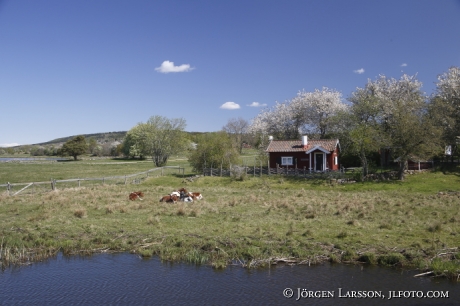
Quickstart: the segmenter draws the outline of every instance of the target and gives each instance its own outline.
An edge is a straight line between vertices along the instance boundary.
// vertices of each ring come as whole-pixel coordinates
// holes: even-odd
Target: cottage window
[[[281,157],[281,165],[285,166],[289,165],[293,165],[293,157]]]
[[[334,165],[337,165],[338,163],[338,157],[336,156],[334,156]]]

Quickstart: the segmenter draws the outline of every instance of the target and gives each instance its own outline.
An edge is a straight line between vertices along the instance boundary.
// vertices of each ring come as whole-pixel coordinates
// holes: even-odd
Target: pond
[[[179,263],[163,263],[157,258],[143,259],[136,255],[123,253],[119,254],[101,254],[88,257],[65,257],[60,254],[54,259],[32,265],[6,269],[0,273],[0,305],[183,305],[434,305],[457,305],[460,300],[460,284],[443,279],[413,278],[417,271],[404,271],[379,267],[363,267],[354,265],[328,264],[313,266],[304,266],[275,265],[269,268],[248,270],[238,266],[231,266],[223,270],[215,270],[207,266],[197,266]]]
[[[64,158],[40,157],[39,158],[33,157],[0,157],[0,162],[6,162],[17,161],[21,162],[36,161],[60,161],[69,160],[65,158]]]

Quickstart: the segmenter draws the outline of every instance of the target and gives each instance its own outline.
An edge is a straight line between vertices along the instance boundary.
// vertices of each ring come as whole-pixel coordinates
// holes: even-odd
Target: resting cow
[[[189,191],[188,196],[193,198],[194,199],[201,200],[203,197],[201,193],[195,192],[190,192]]]
[[[184,202],[192,202],[194,201],[192,197],[188,196],[184,196],[183,198],[182,196],[180,200]]]
[[[143,200],[144,195],[142,191],[139,191],[135,192],[131,192],[129,196],[129,199],[133,201],[137,199],[142,200]]]
[[[177,202],[179,198],[175,195],[167,195],[163,197],[160,200],[160,202],[175,203]]]

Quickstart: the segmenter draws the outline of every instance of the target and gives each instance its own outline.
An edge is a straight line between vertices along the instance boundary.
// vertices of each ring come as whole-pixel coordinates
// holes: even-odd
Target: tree
[[[188,158],[189,162],[195,171],[201,172],[205,168],[209,167],[218,168],[218,167],[229,168],[230,164],[235,164],[239,155],[236,149],[232,147],[232,141],[228,134],[222,131],[220,132],[206,133],[197,137],[197,144],[196,149],[192,150]]]
[[[64,144],[61,149],[58,150],[58,155],[63,156],[73,156],[76,161],[78,156],[86,153],[88,149],[88,144],[87,144],[84,136],[80,135],[75,137]]]
[[[88,142],[88,146],[89,152],[90,153],[94,155],[97,155],[97,153],[96,151],[98,146],[97,141],[94,137],[91,137]]]
[[[290,101],[286,101],[282,103],[275,102],[277,103],[271,108],[265,108],[253,119],[251,124],[248,128],[248,132],[255,134],[270,135],[278,139],[289,139],[300,138],[299,130],[303,123],[301,122],[299,117],[292,108]]]
[[[368,84],[377,98],[379,111],[376,117],[381,126],[381,130],[384,134],[386,141],[399,161],[398,176],[400,180],[404,180],[404,170],[406,169],[408,160],[414,156],[421,158],[432,156],[438,152],[440,148],[440,129],[436,127],[432,119],[428,114],[428,106],[426,99],[421,90],[422,84],[413,76],[403,75],[400,80],[392,79],[388,79],[384,76],[381,76],[374,82],[369,81]]]
[[[149,119],[146,127],[148,131],[147,138],[147,149],[157,167],[166,165],[168,158],[172,155],[182,151],[188,146],[188,140],[186,139],[184,131],[186,124],[185,120],[183,118],[169,119],[159,116],[154,116]]]
[[[430,114],[433,119],[442,130],[443,133],[442,138],[445,146],[450,145],[456,152],[456,137],[460,135],[460,67],[450,67],[448,71],[438,76],[438,81],[436,85],[436,93],[431,97]]]
[[[246,139],[245,137],[247,134],[247,130],[249,125],[248,121],[240,117],[236,118],[233,118],[229,119],[227,123],[222,129],[224,131],[229,134],[229,135],[233,141],[234,145],[233,146],[237,148],[240,154],[242,153],[243,144]]]
[[[271,135],[278,139],[298,139],[300,135],[305,133],[313,137],[325,138],[326,134],[335,131],[332,118],[339,112],[346,110],[347,106],[341,102],[341,95],[339,92],[323,87],[321,91],[317,89],[313,92],[300,91],[296,97],[288,101],[281,103],[277,103],[274,107],[265,109],[254,118],[248,130],[253,133],[259,133],[267,135]]]
[[[153,116],[145,123],[140,123],[131,129],[127,134],[125,141],[125,147],[129,145],[129,155],[150,156],[157,167],[164,166],[171,155],[176,154],[186,148],[189,142],[186,138],[184,131],[186,124],[185,120],[181,118],[174,119],[170,119],[160,116]]]
[[[384,137],[380,130],[380,110],[379,99],[375,96],[374,85],[371,81],[363,88],[357,88],[348,99],[352,104],[347,113],[349,116],[344,118],[347,126],[342,129],[347,132],[349,137],[342,137],[348,140],[349,150],[358,156],[361,162],[363,177],[367,176],[369,167],[368,158],[369,154],[378,150],[380,147],[385,145]]]
[[[320,90],[316,89],[312,92],[308,92],[302,91],[298,93],[297,97],[291,101],[293,111],[299,119],[299,121],[303,123],[302,129],[303,133],[307,133],[311,135],[318,135],[320,139],[325,138],[326,134],[332,132],[333,128],[331,118],[340,111],[344,111],[347,107],[341,100],[342,96],[340,92],[324,87]]]
[[[125,137],[123,141],[123,154],[126,156],[134,158],[134,157],[139,156],[140,159],[142,159],[149,154],[147,147],[148,127],[145,123],[139,123],[134,127],[127,132]]]

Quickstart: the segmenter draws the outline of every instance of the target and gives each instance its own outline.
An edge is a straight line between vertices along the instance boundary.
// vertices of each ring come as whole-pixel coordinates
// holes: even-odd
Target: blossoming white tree
[[[406,169],[408,160],[412,157],[424,158],[437,152],[440,148],[440,131],[435,125],[431,117],[427,115],[428,106],[425,95],[421,90],[422,83],[417,80],[415,76],[404,75],[398,80],[381,75],[375,82],[369,81],[367,86],[374,94],[377,99],[379,111],[376,117],[381,126],[381,130],[389,146],[391,147],[395,157],[398,158],[400,164],[398,174],[400,180],[404,180],[404,170]]]
[[[299,118],[299,122],[303,122],[302,132],[312,135],[319,135],[319,138],[324,138],[328,132],[332,132],[334,128],[330,119],[338,113],[338,112],[346,110],[347,106],[342,101],[342,96],[340,92],[324,87],[320,90],[316,89],[312,92],[301,91],[291,102],[293,111]]]
[[[349,144],[349,150],[358,156],[361,162],[363,176],[365,177],[368,173],[368,155],[372,152],[377,151],[384,142],[384,137],[380,130],[379,120],[380,112],[379,101],[375,95],[374,84],[369,81],[364,88],[357,88],[348,99],[352,103],[348,112],[340,118],[346,125],[342,133],[345,137],[345,141]]]
[[[288,139],[297,138],[299,134],[299,129],[302,124],[292,107],[291,101],[286,101],[282,103],[276,103],[274,107],[264,109],[253,119],[251,124],[248,129],[249,132],[262,134],[263,135],[271,135],[279,139]]]
[[[341,95],[339,92],[323,87],[321,91],[317,89],[313,92],[309,92],[301,91],[292,99],[263,110],[254,118],[250,127],[250,131],[273,135],[275,137],[281,139],[289,139],[298,138],[301,133],[305,133],[322,138],[329,132],[333,130],[331,118],[339,112],[344,110],[348,107],[341,101]]]
[[[437,122],[443,131],[443,137],[444,145],[450,145],[455,151],[456,145],[456,137],[460,135],[460,67],[451,67],[448,71],[438,76],[438,79],[436,93],[432,96],[431,101],[430,114]]]

